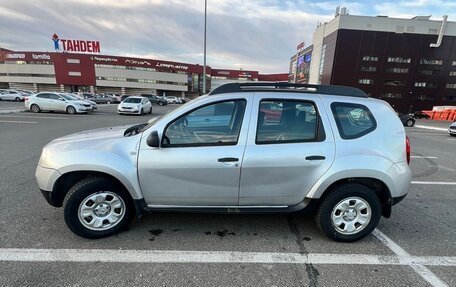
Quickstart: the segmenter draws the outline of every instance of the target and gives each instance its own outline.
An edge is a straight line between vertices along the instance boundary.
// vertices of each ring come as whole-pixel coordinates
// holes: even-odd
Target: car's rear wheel
[[[66,196],[64,202],[64,215],[65,221],[70,230],[79,236],[86,238],[100,238],[116,234],[125,229],[130,223],[134,216],[134,206],[131,198],[126,191],[112,180],[101,177],[90,177],[82,180],[72,187]]]
[[[16,97],[15,100],[17,102],[21,101],[22,100],[18,97]]]
[[[76,113],[76,109],[72,106],[68,106],[66,110],[67,112],[67,113],[71,114],[75,114]]]
[[[414,124],[416,122],[411,119],[410,119],[406,121],[406,126],[408,127],[412,127]]]
[[[165,104],[163,102],[159,101],[158,104],[159,106],[163,106]]]
[[[106,104],[111,104],[111,102],[112,101],[108,100],[107,99]]]
[[[360,184],[346,184],[335,188],[324,198],[320,205],[315,218],[316,222],[319,227],[327,236],[336,241],[351,242],[359,240],[367,236],[375,229],[379,222],[381,215],[381,204],[379,199],[376,195],[374,191]]]
[[[41,111],[40,107],[36,104],[32,104],[30,108],[31,111],[35,113],[37,113],[41,112]]]

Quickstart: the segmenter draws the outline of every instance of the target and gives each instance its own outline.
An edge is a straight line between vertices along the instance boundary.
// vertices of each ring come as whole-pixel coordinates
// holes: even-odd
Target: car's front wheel
[[[111,104],[111,102],[112,101],[108,100],[107,99],[106,104]]]
[[[318,226],[327,236],[336,241],[351,242],[359,240],[367,236],[375,229],[379,222],[381,215],[381,203],[374,191],[360,184],[346,184],[338,187],[331,191],[323,200],[320,205],[315,218]]]
[[[17,102],[21,101],[22,100],[18,97],[16,97],[15,100]]]
[[[415,123],[416,122],[411,119],[410,119],[406,121],[406,126],[408,127],[412,127]]]
[[[66,110],[68,112],[66,113],[72,114],[76,114],[76,109],[72,106],[68,106]]]
[[[41,111],[40,107],[36,104],[32,104],[30,108],[32,112],[37,113],[41,112]]]
[[[159,101],[158,104],[159,106],[163,106],[165,104],[163,102]]]
[[[134,216],[134,208],[132,200],[126,191],[112,180],[101,177],[91,177],[82,180],[72,187],[66,196],[64,202],[64,215],[65,221],[70,230],[79,236],[86,238],[100,238],[109,236],[120,232],[126,228],[130,223]]]

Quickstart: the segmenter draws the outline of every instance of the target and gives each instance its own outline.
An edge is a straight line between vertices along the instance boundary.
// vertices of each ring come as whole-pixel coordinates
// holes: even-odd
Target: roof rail
[[[228,83],[220,86],[211,91],[209,95],[238,92],[266,91],[276,92],[274,91],[300,92],[322,94],[357,97],[368,98],[367,94],[363,91],[357,88],[344,86],[328,85],[301,84],[284,82],[247,82],[245,83]]]

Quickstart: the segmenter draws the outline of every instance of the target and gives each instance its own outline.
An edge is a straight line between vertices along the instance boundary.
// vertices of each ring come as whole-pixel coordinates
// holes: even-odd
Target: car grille
[[[91,107],[91,105],[89,104],[83,104],[84,107]]]
[[[450,130],[456,130],[456,126],[450,126]]]
[[[122,109],[133,109],[130,107],[122,107]]]

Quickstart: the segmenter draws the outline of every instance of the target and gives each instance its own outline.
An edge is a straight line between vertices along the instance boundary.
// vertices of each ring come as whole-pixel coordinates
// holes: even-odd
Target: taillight
[[[408,137],[406,135],[406,153],[407,163],[410,164],[410,160],[411,148],[410,141]]]
[[[24,100],[27,101],[29,100],[29,97],[25,97]]]

